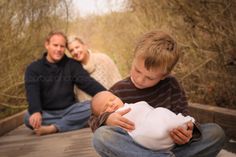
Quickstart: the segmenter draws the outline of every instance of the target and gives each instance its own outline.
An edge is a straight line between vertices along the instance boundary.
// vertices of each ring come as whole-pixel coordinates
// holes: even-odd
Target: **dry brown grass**
[[[25,109],[27,106],[24,90],[24,72],[27,65],[34,60],[41,56],[44,50],[43,46],[43,42],[46,35],[49,31],[54,29],[58,29],[66,31],[67,27],[67,20],[68,14],[66,14],[66,10],[68,9],[69,1],[63,0],[37,1],[33,1],[23,0],[16,1],[0,0],[0,16],[1,14],[0,23],[0,40],[1,44],[0,53],[0,99],[0,118],[7,116]]]
[[[235,35],[236,31],[236,1],[232,0],[204,1],[174,0],[128,0],[126,6],[126,11],[122,12],[114,12],[101,16],[90,16],[85,19],[80,17],[72,21],[68,21],[69,15],[68,8],[71,0],[33,1],[21,0],[17,1],[17,6],[14,1],[2,0],[0,3],[0,15],[1,13],[0,26],[1,30],[0,35],[1,46],[0,53],[0,111],[3,113],[21,110],[26,108],[26,101],[24,91],[24,74],[25,68],[28,64],[42,55],[44,37],[50,30],[57,29],[68,31],[68,35],[73,34],[81,36],[87,42],[91,48],[108,54],[115,61],[124,78],[128,75],[133,56],[133,49],[137,38],[142,34],[153,29],[161,29],[172,34],[178,42],[182,55],[180,61],[174,70],[175,75],[179,78],[185,89],[188,97],[190,101],[236,109],[236,39]]]
[[[114,59],[124,77],[128,75],[132,59],[132,53],[135,41],[141,34],[153,29],[161,29],[168,32],[174,36],[179,43],[179,47],[182,52],[182,56],[178,65],[174,70],[174,72],[181,82],[186,90],[187,95],[190,101],[236,109],[236,40],[235,36],[236,14],[236,1],[232,0],[206,1],[172,0],[129,0],[125,12],[116,13],[116,12],[103,16],[92,16],[86,19],[79,18],[69,25],[70,27],[69,32],[75,34],[82,36],[89,43],[92,48],[106,53]]]

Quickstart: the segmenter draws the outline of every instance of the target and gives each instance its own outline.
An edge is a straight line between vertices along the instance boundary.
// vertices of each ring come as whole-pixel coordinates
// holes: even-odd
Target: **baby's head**
[[[101,114],[105,112],[112,112],[123,106],[124,104],[121,100],[121,99],[116,96],[112,93],[108,91],[104,91],[97,93],[92,99],[91,106],[92,112],[95,116],[99,116]]]

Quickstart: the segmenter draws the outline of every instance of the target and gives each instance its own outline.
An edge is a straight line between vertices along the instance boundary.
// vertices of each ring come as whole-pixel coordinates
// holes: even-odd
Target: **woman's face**
[[[74,59],[83,63],[84,62],[88,59],[88,50],[86,45],[80,43],[80,42],[76,40],[68,44],[68,49]]]

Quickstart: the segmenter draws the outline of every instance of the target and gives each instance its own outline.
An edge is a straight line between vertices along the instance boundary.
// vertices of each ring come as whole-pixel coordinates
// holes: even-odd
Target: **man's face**
[[[66,42],[65,38],[63,36],[59,35],[54,35],[51,37],[49,42],[45,42],[45,49],[46,47],[48,54],[47,52],[47,57],[46,57],[49,62],[54,63],[58,62],[59,61],[63,58],[65,50]]]
[[[132,64],[131,71],[130,73],[132,82],[135,86],[137,88],[142,89],[151,87],[155,85],[161,80],[165,78],[166,74],[164,73],[159,69],[158,68],[154,69],[147,70],[144,65],[144,59],[136,57],[135,57]]]

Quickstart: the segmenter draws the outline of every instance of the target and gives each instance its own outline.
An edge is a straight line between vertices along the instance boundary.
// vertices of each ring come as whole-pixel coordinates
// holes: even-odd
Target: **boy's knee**
[[[211,123],[210,125],[211,131],[210,129],[210,134],[212,139],[224,142],[226,137],[224,130],[219,125],[215,123]]]
[[[101,127],[100,127],[97,129],[96,130],[94,133],[94,137],[93,135],[94,139],[96,139],[103,140],[101,139],[105,138],[106,134],[108,134],[109,130],[107,126],[103,126]]]
[[[218,137],[224,137],[225,135],[224,130],[221,128],[223,127],[221,127],[217,124],[212,124],[214,125],[214,129],[212,129],[213,133],[213,135],[217,136]]]
[[[220,127],[217,123],[216,126],[217,130],[216,128],[217,132],[216,135],[219,139],[220,140],[223,142],[225,142],[226,138],[225,132],[224,131],[222,127]]]
[[[113,129],[112,131],[111,127],[107,126],[103,126],[99,128],[94,132],[93,138],[93,142],[94,146],[96,145],[100,145],[105,143],[106,142],[107,142],[112,139],[113,135]]]
[[[105,131],[104,127],[101,127],[97,129],[96,130],[93,135],[93,138],[92,139],[94,148],[96,149],[102,145],[104,141],[104,137],[103,136]]]

